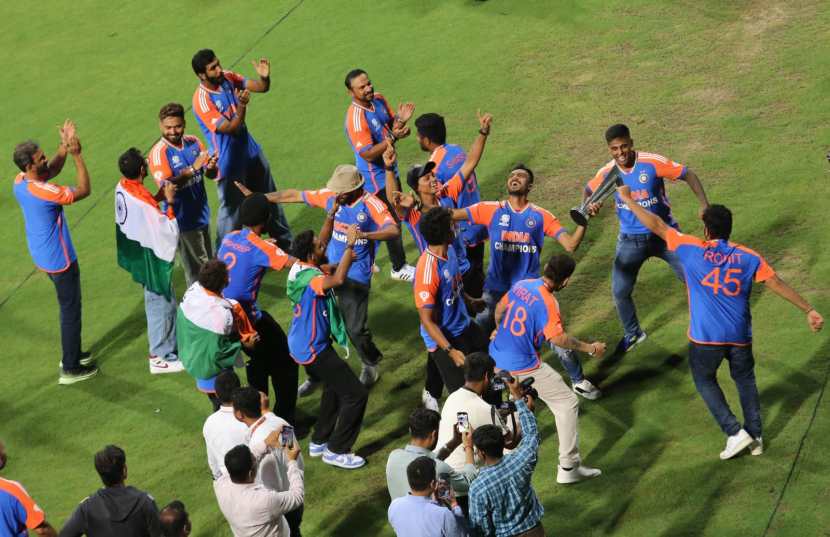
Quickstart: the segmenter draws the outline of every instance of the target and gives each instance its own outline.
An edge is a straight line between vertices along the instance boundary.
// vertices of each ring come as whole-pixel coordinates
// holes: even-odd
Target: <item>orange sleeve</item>
[[[254,327],[242,306],[236,301],[231,301],[233,308],[233,316],[235,329],[243,342],[249,342],[257,333]]]
[[[371,132],[366,122],[362,109],[352,104],[347,111],[346,120],[346,130],[350,141],[355,151],[361,153],[367,150],[373,145]]]
[[[440,274],[438,274],[438,267],[437,260],[428,254],[423,254],[419,260],[416,267],[414,291],[415,304],[417,308],[432,308],[435,304],[440,285]]]
[[[215,132],[218,125],[225,119],[210,98],[207,90],[200,86],[195,92],[193,100],[193,111],[211,132]]]
[[[591,195],[600,185],[608,174],[613,166],[615,165],[614,161],[611,161],[598,170],[594,177],[586,184],[585,191],[586,195]]]
[[[320,275],[314,277],[310,280],[309,285],[316,295],[321,296],[325,296],[326,292],[323,287],[323,283],[325,279],[325,275]]]
[[[475,224],[488,226],[490,223],[496,211],[500,208],[500,204],[497,202],[480,202],[466,207],[467,216],[467,220]]]
[[[366,197],[366,206],[368,209],[371,217],[378,227],[380,229],[391,224],[395,225],[395,221],[393,218],[386,205],[378,198],[375,195],[371,194]]]
[[[772,278],[776,275],[776,274],[772,267],[768,264],[764,258],[759,255],[757,256],[760,262],[760,263],[755,273],[754,278],[754,282],[763,282]]]
[[[24,487],[20,484],[14,481],[0,479],[0,490],[6,492],[19,501],[24,508],[26,513],[25,527],[29,529],[34,529],[40,526],[45,520],[45,515],[43,511],[37,504],[28,494]]]
[[[554,297],[547,293],[541,293],[547,314],[547,321],[543,330],[543,334],[547,341],[564,333],[564,329],[559,309],[558,304]]]
[[[703,246],[703,241],[693,236],[683,234],[673,228],[668,228],[665,239],[669,251],[676,251],[678,247],[684,244],[698,246]]]
[[[256,247],[260,250],[267,256],[269,263],[269,267],[274,270],[281,270],[287,266],[293,264],[294,259],[273,243],[267,241],[252,233],[248,235],[248,240]]]
[[[566,231],[563,227],[558,219],[549,211],[540,208],[539,211],[541,212],[543,219],[543,230],[546,236],[556,238],[563,232]]]
[[[335,196],[334,192],[328,189],[320,189],[318,190],[308,190],[302,191],[302,199],[308,206],[326,209],[327,201],[331,198]]]
[[[650,153],[648,154],[640,153],[640,158],[649,162],[655,167],[656,175],[662,178],[674,181],[682,179],[686,172],[686,168],[684,165],[675,162],[661,155]]]
[[[159,141],[151,150],[148,158],[150,174],[158,187],[161,187],[162,183],[173,176],[173,172],[169,164],[164,143]]]
[[[28,189],[31,195],[42,200],[51,202],[60,205],[68,205],[74,203],[74,190],[67,186],[56,185],[46,182],[42,182],[28,181]]]
[[[459,196],[463,191],[465,182],[462,174],[458,172],[450,179],[445,183],[442,189],[442,194],[456,202],[458,202]]]

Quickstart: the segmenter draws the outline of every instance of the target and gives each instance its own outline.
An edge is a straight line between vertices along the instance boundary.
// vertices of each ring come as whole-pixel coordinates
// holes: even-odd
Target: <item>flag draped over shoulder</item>
[[[178,226],[171,209],[165,214],[148,190],[139,181],[122,179],[117,186],[115,192],[115,211],[117,254],[118,265],[130,273],[134,280],[153,292],[171,299],[172,295],[171,279],[179,233]]]
[[[288,275],[286,292],[293,306],[300,302],[302,295],[312,278],[322,274],[321,270],[315,267],[304,266],[299,263],[295,263],[292,267]],[[326,294],[326,303],[331,332],[334,341],[347,350],[347,358],[348,356],[348,345],[349,341],[345,326],[344,320],[338,306],[333,292],[330,289]]]

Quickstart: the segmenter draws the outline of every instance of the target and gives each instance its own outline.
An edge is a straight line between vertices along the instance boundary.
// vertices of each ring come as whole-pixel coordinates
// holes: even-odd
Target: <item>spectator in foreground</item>
[[[28,494],[20,483],[6,479],[0,477],[0,535],[14,537],[24,537],[29,534],[27,530],[32,530],[34,534],[43,537],[53,537],[57,535],[53,527],[47,522],[43,511]],[[0,440],[0,471],[5,467],[7,457],[4,444]]]
[[[519,382],[515,378],[506,382],[514,400],[523,435],[518,447],[511,453],[504,456],[505,443],[501,428],[493,425],[482,426],[473,433],[473,442],[484,464],[476,480],[472,483],[469,494],[470,508],[469,518],[471,529],[485,535],[535,537],[544,537],[545,533],[542,524],[544,510],[531,485],[531,480],[538,458],[539,437],[536,420],[532,413],[532,398],[524,399]]]
[[[83,500],[74,511],[60,532],[59,537],[77,537],[84,535],[91,537],[161,537],[161,533],[158,510],[152,495],[125,484],[127,474],[126,455],[122,449],[112,444],[96,453],[94,460],[95,468],[105,486]]]
[[[191,524],[189,516],[183,503],[178,500],[174,500],[162,509],[159,516],[160,520],[161,530],[164,537],[188,537],[191,532]]]
[[[293,535],[284,514],[295,510],[302,506],[304,499],[303,470],[299,467],[300,445],[294,440],[291,445],[280,447],[280,431],[274,431],[267,438],[267,444],[272,449],[281,449],[287,460],[287,469],[289,484],[288,491],[278,492],[256,482],[257,466],[255,459],[249,448],[244,445],[238,445],[225,454],[224,463],[228,473],[214,482],[214,488],[220,509],[228,522],[235,537],[288,537]]]
[[[432,457],[423,456],[416,459],[407,466],[407,477],[411,491],[409,495],[394,499],[388,510],[388,519],[398,537],[463,537],[468,535],[462,510],[456,501],[451,489],[447,489],[447,494],[443,500],[437,500],[441,490],[436,479],[436,462]]]
[[[224,456],[231,449],[237,445],[246,443],[248,429],[246,425],[235,418],[233,410],[232,397],[233,391],[241,386],[239,378],[233,370],[227,370],[217,376],[215,382],[215,393],[221,405],[218,410],[209,416],[206,420],[203,427],[203,436],[205,440],[208,462],[214,480],[219,478],[225,472],[224,463]]]

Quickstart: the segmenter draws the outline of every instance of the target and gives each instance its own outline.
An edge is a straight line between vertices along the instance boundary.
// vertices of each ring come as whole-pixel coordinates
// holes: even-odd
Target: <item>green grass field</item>
[[[250,59],[264,55],[272,60],[272,92],[253,96],[247,122],[266,153],[280,187],[318,188],[337,164],[353,159],[341,127],[348,100],[341,82],[349,68],[362,66],[390,101],[414,100],[418,113],[437,111],[446,116],[450,141],[467,147],[477,131],[476,108],[495,114],[493,133],[478,172],[485,200],[501,196],[508,166],[524,160],[537,172],[534,200],[570,224],[566,211],[580,199],[582,185],[608,157],[601,132],[613,122],[629,123],[638,148],[664,154],[697,170],[712,201],[730,205],[737,218],[733,238],[756,249],[821,312],[830,313],[826,151],[830,134],[827,119],[830,13],[822,1],[645,1],[441,0],[357,2],[277,0],[244,2],[62,2],[52,0],[4,5],[2,96],[1,173],[8,180],[0,196],[4,224],[0,230],[0,339],[4,348],[0,373],[0,434],[11,454],[3,476],[23,482],[58,528],[82,498],[100,486],[91,455],[107,443],[117,443],[128,452],[129,483],[152,492],[160,506],[177,497],[189,507],[196,536],[231,535],[213,496],[200,430],[210,407],[186,374],[151,378],[146,366],[147,342],[141,289],[115,262],[112,189],[118,178],[116,156],[132,145],[147,149],[158,136],[156,112],[171,99],[189,104],[197,80],[189,67],[193,51],[213,47],[226,67],[251,75]],[[758,288],[754,301],[757,371],[764,413],[766,454],[722,463],[717,457],[724,439],[695,391],[686,364],[685,290],[661,261],[645,264],[635,294],[648,342],[616,364],[586,361],[586,372],[607,394],[602,400],[582,403],[581,444],[584,461],[603,470],[603,477],[571,488],[555,485],[556,439],[550,411],[537,412],[544,441],[533,485],[545,507],[549,535],[752,535],[799,536],[830,535],[830,516],[822,501],[830,492],[830,469],[827,462],[830,404],[824,396],[830,344],[825,334],[812,335],[798,310]],[[405,417],[420,401],[425,356],[408,286],[389,280],[384,247],[369,320],[385,358],[380,382],[372,391],[358,450],[370,458],[368,468],[351,473],[307,460],[304,533],[310,536],[389,535],[384,468],[389,451],[406,443]],[[33,269],[25,244],[21,214],[11,191],[13,145],[31,136],[51,153],[57,144],[57,125],[68,116],[76,121],[92,176],[93,196],[66,211],[83,273],[84,343],[98,358],[102,373],[94,380],[67,388],[56,385],[59,344],[56,301],[51,281]],[[615,344],[621,333],[611,299],[610,274],[617,224],[607,213],[593,222],[578,255],[577,273],[560,300],[570,332]],[[693,194],[681,184],[669,188],[676,215],[687,232],[702,234]],[[260,303],[288,327],[283,273],[266,277]],[[295,231],[322,224],[322,212],[291,206],[287,210]],[[413,137],[399,145],[403,165],[425,160]],[[300,411],[313,416],[320,400],[318,395],[301,401]],[[71,160],[57,182],[75,182]],[[726,371],[722,370],[727,397],[738,403]],[[416,258],[410,236],[405,236],[411,262]],[[184,293],[183,278],[177,269],[176,291]],[[199,130],[190,114],[190,133]]]

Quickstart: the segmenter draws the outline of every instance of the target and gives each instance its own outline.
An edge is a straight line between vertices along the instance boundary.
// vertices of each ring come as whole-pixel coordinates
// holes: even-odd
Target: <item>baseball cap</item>
[[[433,171],[436,165],[434,161],[430,161],[421,166],[414,166],[407,172],[407,184],[412,190],[417,191],[418,183],[419,179],[425,175]]]

